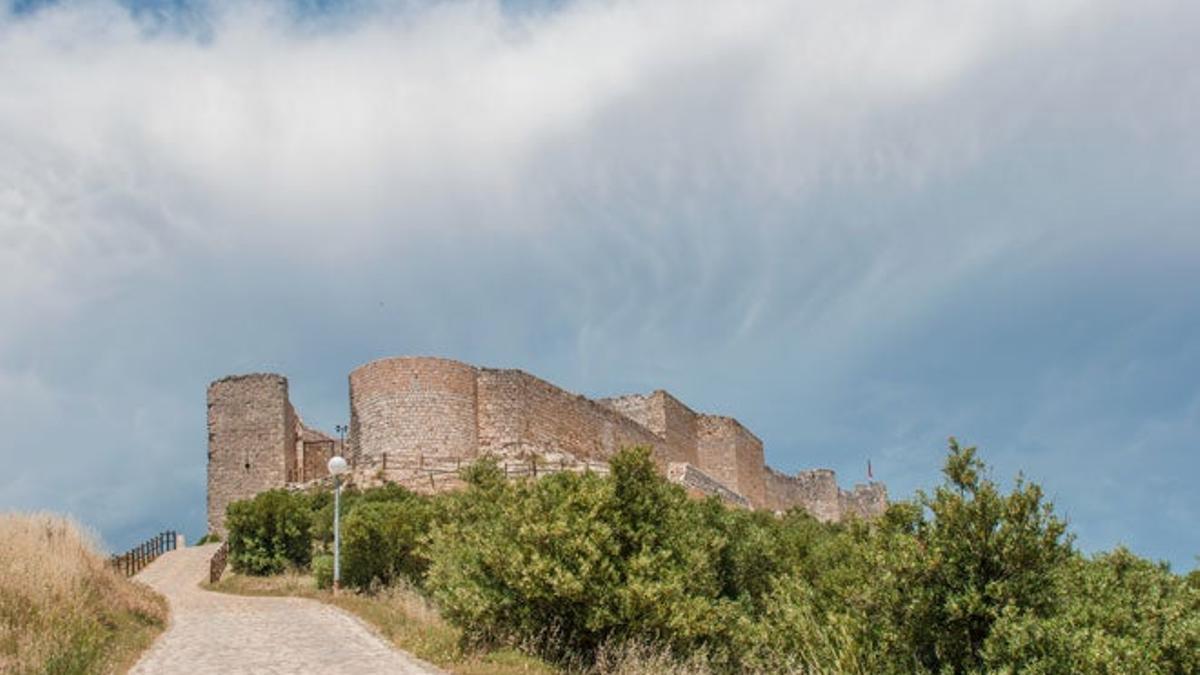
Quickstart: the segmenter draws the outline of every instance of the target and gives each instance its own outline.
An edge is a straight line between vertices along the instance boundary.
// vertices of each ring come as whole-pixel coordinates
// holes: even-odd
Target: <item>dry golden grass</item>
[[[0,513],[0,673],[87,673],[124,672],[165,626],[167,614],[166,600],[147,587],[128,580],[108,567],[93,537],[72,520],[57,515]]]
[[[672,675],[710,675],[711,672],[703,655],[698,653],[691,661],[683,662],[673,658],[666,651],[641,643],[631,642],[615,647],[602,647],[597,654],[595,664],[587,671],[589,675],[647,675],[651,674]]]

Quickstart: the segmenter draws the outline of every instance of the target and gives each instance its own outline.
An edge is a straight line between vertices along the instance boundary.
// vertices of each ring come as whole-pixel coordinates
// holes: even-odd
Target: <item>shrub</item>
[[[422,581],[428,562],[420,546],[422,538],[427,534],[431,513],[424,499],[402,488],[393,486],[364,493],[359,501],[345,517],[342,524],[342,577],[346,584],[361,589],[366,589],[375,584],[387,585],[402,576],[416,585]]]
[[[228,531],[229,559],[234,571],[245,574],[260,575],[279,573],[291,567],[308,567],[312,554],[311,515],[306,498],[302,495],[279,489],[261,493],[252,499],[232,503],[228,506],[226,523]]]
[[[519,644],[557,660],[571,670],[636,671],[639,663],[654,671],[912,673],[1200,673],[1200,569],[1185,578],[1123,550],[1088,559],[1074,551],[1065,527],[1037,486],[1020,480],[1006,493],[990,480],[975,451],[950,439],[942,486],[909,502],[894,502],[880,519],[824,525],[800,509],[778,515],[729,508],[715,499],[692,500],[658,473],[646,448],[623,451],[611,460],[611,475],[560,473],[533,480],[507,481],[494,462],[480,461],[462,472],[468,489],[425,499],[394,485],[343,494],[343,578],[357,588],[408,581],[431,596],[446,619],[461,628],[466,642]],[[274,533],[305,514],[332,525],[332,500],[327,492],[302,497],[264,496],[262,504],[237,504],[245,524],[231,530],[256,536],[255,560],[288,560]],[[319,585],[330,585],[333,559],[323,555],[312,563]]]
[[[919,513],[914,533],[918,549],[895,562],[896,577],[901,586],[899,620],[920,663],[934,672],[950,669],[957,672],[982,668],[982,650],[996,621],[1007,612],[1046,617],[1055,611],[1060,601],[1054,574],[1071,559],[1072,551],[1065,524],[1054,516],[1051,504],[1043,502],[1041,489],[1020,479],[1011,493],[1003,496],[997,485],[985,477],[986,468],[973,447],[961,447],[952,437],[944,470],[946,481],[931,495],[919,494],[918,502],[930,516],[927,521]]]
[[[211,543],[218,543],[222,540],[219,534],[209,532],[196,541],[194,545],[199,546]]]
[[[318,589],[328,589],[332,587],[334,558],[329,554],[319,554],[313,558],[311,565],[313,574]]]
[[[743,637],[741,648],[744,666],[755,672],[836,673],[869,673],[886,672],[863,639],[863,623],[849,609],[825,611],[810,584],[798,575],[788,575],[775,580],[772,590],[764,599],[764,608],[761,617]]]
[[[431,536],[428,588],[448,618],[464,628],[468,638],[482,642],[513,642],[535,645],[559,658],[589,657],[601,644],[617,644],[631,637],[682,652],[722,633],[737,610],[732,603],[719,597],[721,588],[714,562],[717,549],[725,540],[706,528],[699,505],[658,475],[645,448],[623,452],[612,461],[612,478],[562,473],[534,481],[492,482],[485,471],[471,489],[450,499]]]
[[[990,635],[983,654],[992,670],[1037,673],[1071,672],[1076,673],[1200,673],[1200,593],[1166,568],[1141,559],[1122,548],[1090,559],[1076,557],[1059,569],[1057,585],[1064,601],[1059,611],[1047,617],[1014,610],[1005,611]]]

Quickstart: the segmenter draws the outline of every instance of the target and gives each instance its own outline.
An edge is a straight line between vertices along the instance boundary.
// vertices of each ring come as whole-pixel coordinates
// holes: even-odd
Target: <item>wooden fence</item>
[[[128,577],[132,576],[140,571],[156,558],[166,552],[177,549],[178,533],[172,530],[162,532],[154,536],[122,554],[112,556],[108,562],[118,571]]]

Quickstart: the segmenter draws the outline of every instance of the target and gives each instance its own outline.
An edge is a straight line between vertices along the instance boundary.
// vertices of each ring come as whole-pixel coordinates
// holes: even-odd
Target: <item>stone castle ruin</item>
[[[335,454],[343,454],[352,467],[350,480],[362,486],[391,481],[417,491],[432,492],[460,487],[459,469],[480,458],[491,457],[511,476],[536,476],[558,471],[607,471],[609,458],[626,446],[650,446],[655,463],[670,481],[683,485],[692,495],[713,495],[743,507],[781,511],[800,506],[822,521],[837,521],[851,515],[867,518],[880,514],[887,506],[886,487],[877,481],[842,491],[832,470],[819,469],[788,475],[764,465],[762,442],[734,418],[695,412],[665,391],[594,400],[571,393],[520,370],[482,368],[443,358],[403,357],[372,361],[349,374],[350,418],[349,435],[344,442],[306,425],[289,400],[287,378],[274,374],[234,375],[217,380],[208,387],[208,528],[222,534],[227,504],[272,488],[298,487],[327,478],[326,461]]]

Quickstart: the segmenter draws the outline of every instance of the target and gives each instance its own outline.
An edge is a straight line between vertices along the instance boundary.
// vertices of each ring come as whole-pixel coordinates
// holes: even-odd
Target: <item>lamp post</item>
[[[344,458],[340,456],[334,456],[329,461],[327,465],[330,474],[334,476],[335,492],[334,525],[334,556],[333,579],[333,591],[336,595],[340,589],[340,509],[341,475],[347,472],[348,466]]]

